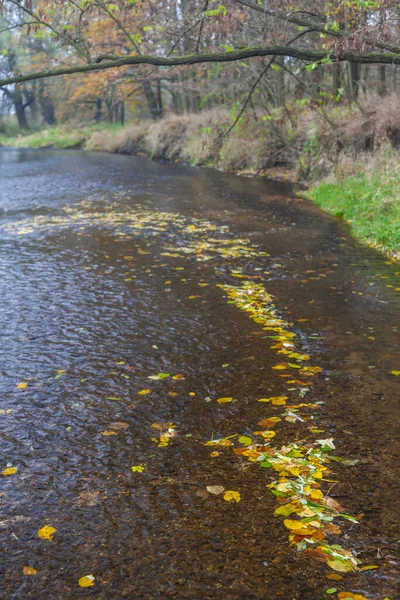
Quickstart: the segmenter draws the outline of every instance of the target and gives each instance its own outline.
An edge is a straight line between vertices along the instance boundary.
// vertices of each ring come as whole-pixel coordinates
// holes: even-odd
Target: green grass
[[[6,146],[24,148],[44,148],[48,147],[60,149],[72,148],[83,144],[94,132],[105,130],[112,132],[118,131],[121,127],[120,125],[102,124],[92,124],[88,125],[81,125],[74,128],[63,126],[50,127],[41,131],[29,132],[13,137],[0,135],[0,146]]]
[[[400,259],[400,174],[397,170],[388,175],[387,169],[380,172],[379,168],[370,174],[361,173],[360,175],[338,179],[333,183],[323,182],[310,190],[307,195],[325,210],[348,221],[351,225],[354,235],[361,241],[378,248],[393,258]]]

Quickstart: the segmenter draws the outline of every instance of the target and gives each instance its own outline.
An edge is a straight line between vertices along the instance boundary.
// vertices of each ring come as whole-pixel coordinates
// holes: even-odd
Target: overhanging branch
[[[79,65],[50,69],[18,75],[0,80],[0,87],[7,85],[33,80],[64,75],[93,72],[121,67],[145,64],[168,67],[206,63],[219,63],[243,60],[255,57],[276,56],[283,56],[290,57],[308,62],[317,62],[329,58],[334,62],[339,61],[346,61],[361,64],[400,64],[400,56],[392,53],[378,52],[347,53],[340,55],[318,51],[307,48],[295,48],[288,46],[273,46],[271,47],[247,47],[228,52],[207,53],[165,57],[140,55],[133,56],[119,57],[114,60],[106,60],[100,63]]]

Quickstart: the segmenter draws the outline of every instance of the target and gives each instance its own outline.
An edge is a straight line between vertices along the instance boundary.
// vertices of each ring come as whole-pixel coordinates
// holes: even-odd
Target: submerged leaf
[[[138,472],[140,473],[144,471],[146,469],[141,465],[136,465],[131,467],[132,472]]]
[[[85,587],[90,587],[94,586],[95,577],[91,574],[88,575],[86,575],[80,578],[78,582],[80,587],[87,588]]]
[[[46,539],[51,541],[53,540],[53,536],[56,531],[54,527],[46,525],[38,530],[38,537],[42,539]]]
[[[14,474],[17,473],[18,468],[16,467],[9,467],[5,469],[0,473],[4,476],[9,476]]]
[[[206,488],[209,493],[216,495],[218,495],[224,492],[225,490],[226,489],[222,486],[207,486]]]
[[[228,502],[234,502],[238,503],[241,499],[240,493],[235,491],[227,490],[224,495],[224,500],[226,500]]]
[[[233,397],[222,397],[217,399],[217,403],[220,404],[231,403],[233,401]]]

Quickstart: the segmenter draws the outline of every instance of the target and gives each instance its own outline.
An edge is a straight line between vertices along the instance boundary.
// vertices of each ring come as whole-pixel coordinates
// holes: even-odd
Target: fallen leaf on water
[[[12,413],[12,409],[0,409],[0,415],[7,414],[8,414]]]
[[[211,452],[210,456],[214,458],[215,457],[219,456],[219,452],[218,451],[215,451]]]
[[[330,588],[326,590],[326,593],[330,595],[336,592],[337,590],[337,588]]]
[[[147,378],[155,381],[162,380],[171,376],[170,375],[169,373],[165,373],[161,372],[156,375],[152,375]]]
[[[342,580],[343,578],[344,577],[336,573],[328,573],[326,577],[331,580],[338,581]]]
[[[56,532],[56,530],[53,526],[46,525],[38,530],[38,537],[42,539],[46,539],[52,541],[54,533]]]
[[[365,571],[379,569],[379,566],[375,565],[368,565],[360,568],[360,571]]]
[[[117,433],[113,431],[104,431],[100,433],[104,436],[110,436],[117,435]]]
[[[259,426],[268,428],[272,427],[276,425],[276,423],[280,422],[282,420],[278,417],[271,417],[269,418],[263,419],[257,423]]]
[[[216,495],[218,495],[224,492],[225,490],[226,489],[222,486],[207,486],[206,488],[209,493]]]
[[[17,467],[9,467],[5,469],[0,473],[4,476],[8,476],[12,475],[16,473],[18,469]]]
[[[35,575],[37,574],[37,570],[35,568],[28,566],[24,566],[23,569],[23,574],[27,576],[31,575]]]
[[[224,500],[226,500],[228,502],[234,502],[238,503],[241,499],[240,493],[235,491],[227,490],[224,495]]]
[[[131,467],[132,472],[138,472],[140,473],[144,471],[146,469],[141,465],[136,465]]]
[[[278,396],[276,397],[264,398],[257,400],[260,402],[262,402],[267,403],[265,402],[270,402],[274,405],[285,405],[288,398],[287,396]]]
[[[24,389],[26,388],[28,384],[26,382],[23,382],[16,384],[16,387],[19,389]]]
[[[224,398],[219,398],[217,399],[217,403],[221,404],[230,403],[233,401],[233,397],[222,397]]]
[[[146,395],[152,392],[151,391],[150,389],[143,389],[138,392],[138,395]]]
[[[240,436],[237,441],[245,446],[249,446],[253,444],[253,442],[252,438],[245,436]]]
[[[341,592],[338,594],[338,598],[341,600],[367,600],[364,596],[350,592]]]
[[[110,424],[110,427],[114,429],[122,430],[126,430],[129,426],[129,424],[125,422],[123,422],[117,421],[119,422],[114,422]]]
[[[400,376],[400,371],[398,370],[393,370],[392,369],[391,374],[396,376]]]
[[[172,377],[173,380],[179,380],[177,381],[184,380],[185,380],[185,376],[182,374],[177,374]]]
[[[349,563],[341,560],[337,560],[333,559],[335,560],[328,560],[327,563],[333,570],[346,573],[347,572],[354,571],[354,570]],[[345,597],[344,595],[343,598]]]
[[[95,577],[91,574],[88,575],[86,575],[80,578],[78,582],[80,587],[90,587],[94,586]]]

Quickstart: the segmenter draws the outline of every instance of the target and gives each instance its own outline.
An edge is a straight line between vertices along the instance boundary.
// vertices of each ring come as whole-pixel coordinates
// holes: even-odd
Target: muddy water
[[[398,598],[400,445],[399,378],[390,373],[399,369],[400,266],[390,265],[376,251],[360,247],[349,235],[347,227],[298,197],[289,186],[127,157],[92,155],[79,152],[0,150],[0,158],[0,385],[1,469],[17,467],[16,474],[1,477],[1,598],[16,599],[225,599],[321,600],[330,587],[362,594],[371,599]],[[380,566],[378,570],[345,574],[339,582],[326,577],[333,571],[291,546],[282,520],[273,516],[277,500],[266,487],[275,476],[224,448],[216,458],[204,443],[213,437],[251,433],[268,411],[256,399],[284,393],[283,382],[271,367],[278,361],[268,338],[246,313],[229,304],[219,284],[241,284],[232,269],[264,286],[314,362],[323,367],[308,396],[321,403],[318,425],[326,437],[333,437],[338,456],[359,460],[354,466],[334,465],[335,484],[330,493],[352,515],[364,514],[359,524],[346,523],[336,542],[352,550],[363,564]],[[198,231],[206,219],[217,231],[209,236],[246,240],[258,252],[228,259],[212,255],[207,261],[178,250],[190,243],[190,226]],[[205,489],[215,485],[240,492],[241,502],[231,503]],[[160,432],[151,424],[174,423],[176,435],[160,446]],[[157,215],[152,227],[129,228],[133,215]],[[57,529],[52,541],[38,538],[38,530],[47,525]],[[93,587],[81,588],[77,580],[90,573],[96,578]],[[276,437],[278,445],[290,442],[290,425]],[[217,404],[218,397],[234,397],[232,404]],[[163,380],[148,379],[161,372],[171,374]],[[23,575],[25,566],[36,568],[36,575]],[[144,472],[132,472],[131,467],[141,465]]]

